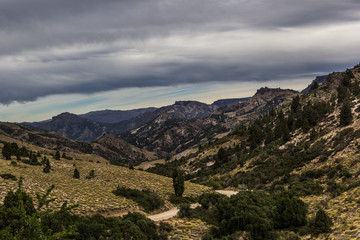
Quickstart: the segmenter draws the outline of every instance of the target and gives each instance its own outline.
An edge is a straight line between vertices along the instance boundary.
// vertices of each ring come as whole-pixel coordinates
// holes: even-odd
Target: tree
[[[74,169],[73,178],[75,178],[79,179],[80,178],[80,174],[77,168]]]
[[[259,145],[260,145],[263,140],[264,136],[263,135],[262,129],[259,123],[256,121],[250,126],[249,131],[250,136],[249,137],[250,144],[252,149],[254,149]]]
[[[346,126],[350,124],[352,122],[353,118],[351,108],[349,103],[345,101],[341,109],[340,116],[340,125],[342,126]]]
[[[43,172],[45,173],[49,173],[51,168],[49,160],[45,157],[44,158],[44,163]]]
[[[296,113],[299,108],[301,107],[300,104],[300,98],[298,94],[292,101],[291,106],[291,111],[294,113]]]
[[[331,228],[333,224],[332,220],[323,209],[319,209],[316,214],[315,218],[310,225],[312,234],[313,234],[316,236],[320,234],[321,233],[327,233],[331,231]]]
[[[294,227],[298,227],[306,225],[307,221],[306,216],[307,212],[307,208],[305,203],[297,197],[292,195],[287,192],[284,192],[275,197],[276,201],[275,222],[275,227],[280,229],[285,228]]]
[[[65,152],[62,154],[62,158],[65,158],[66,160],[67,157]]]
[[[182,197],[184,190],[184,178],[181,170],[175,169],[173,171],[173,185],[175,193],[176,196],[181,197]]]
[[[319,86],[319,84],[315,81],[311,86],[311,90],[316,90]]]
[[[56,160],[60,160],[60,154],[58,150],[57,150],[55,154],[55,157],[54,157]]]
[[[7,160],[11,160],[12,153],[11,150],[11,145],[8,143],[4,143],[4,145],[2,151],[2,156]]]

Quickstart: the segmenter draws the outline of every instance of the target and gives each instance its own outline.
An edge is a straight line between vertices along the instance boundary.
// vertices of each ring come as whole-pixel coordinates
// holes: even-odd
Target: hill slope
[[[324,209],[333,221],[334,225],[330,234],[323,234],[318,237],[306,235],[308,230],[303,230],[305,236],[301,236],[302,239],[356,239],[360,233],[359,204],[360,192],[360,130],[360,64],[351,69],[340,73],[331,73],[327,81],[303,96],[294,98],[291,102],[276,110],[257,118],[246,126],[240,128],[223,138],[213,140],[201,145],[191,153],[179,159],[174,158],[164,165],[158,165],[147,170],[168,176],[173,168],[182,168],[187,174],[187,179],[217,188],[229,187],[239,190],[260,190],[273,194],[286,190],[299,197],[308,204],[309,213],[308,220],[312,219],[319,207]]]
[[[103,157],[111,162],[111,163],[119,165],[131,165],[138,164],[145,161],[157,159],[156,158],[155,154],[143,150],[129,144],[118,137],[112,137],[113,143],[116,147],[112,146],[107,143],[108,135],[105,135],[96,142],[92,143],[79,142],[44,131],[37,130],[24,126],[16,124],[0,122],[0,138],[3,138],[7,141],[15,141],[15,140],[29,144],[31,144],[43,149],[42,153],[53,154],[57,150],[68,152],[75,154],[93,154],[97,156]]]
[[[289,101],[298,94],[296,91],[290,90],[262,88],[252,97],[237,103],[220,108],[217,111],[205,118],[199,119],[182,120],[171,114],[165,111],[150,122],[138,128],[121,135],[124,139],[141,148],[144,148],[150,151],[154,151],[163,156],[180,152],[202,141],[209,139],[217,134],[231,130],[254,119],[260,115]]]

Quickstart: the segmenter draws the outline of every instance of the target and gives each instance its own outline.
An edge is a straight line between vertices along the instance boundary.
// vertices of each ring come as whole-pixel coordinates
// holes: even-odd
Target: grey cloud
[[[1,0],[0,5],[0,103],[8,104],[14,101],[33,101],[39,97],[54,94],[79,93],[91,93],[119,88],[134,87],[165,86],[187,83],[214,81],[264,81],[295,77],[299,75],[310,76],[312,73],[342,68],[356,61],[356,50],[345,42],[339,52],[331,50],[331,46],[318,50],[318,46],[322,47],[319,39],[313,39],[314,44],[294,50],[290,44],[282,49],[281,43],[277,43],[271,40],[274,33],[282,32],[286,28],[309,28],[309,31],[318,31],[323,27],[359,21],[360,4],[355,0],[336,1],[332,0],[305,0],[301,1],[279,0],[194,0],[190,1],[142,0],[135,1],[127,0],[82,0]],[[224,44],[224,51],[229,51],[229,56],[215,52],[212,45],[221,46],[222,38],[216,39],[217,35],[232,31],[243,34],[245,39],[253,32],[259,33],[256,40],[263,43],[254,43],[254,48],[240,46],[247,41],[238,37],[238,43]],[[268,40],[270,47],[277,48],[266,51],[257,48],[266,45]],[[201,43],[203,36],[216,36],[209,42]],[[179,44],[176,38],[189,39],[189,47],[186,43]]]

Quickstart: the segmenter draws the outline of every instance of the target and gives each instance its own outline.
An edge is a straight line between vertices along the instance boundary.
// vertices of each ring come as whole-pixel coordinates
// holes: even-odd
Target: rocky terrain
[[[41,152],[48,154],[53,154],[57,150],[68,152],[75,154],[87,154],[102,157],[114,164],[119,165],[134,165],[146,161],[156,159],[156,155],[131,145],[118,137],[112,137],[112,135],[104,135],[95,142],[91,143],[80,142],[56,135],[43,130],[35,130],[29,127],[17,124],[0,122],[0,138],[8,139],[10,141],[17,141],[22,144],[31,144],[39,147]],[[111,139],[111,144],[109,144],[109,139]]]
[[[254,96],[240,102],[222,107],[207,117],[199,119],[181,120],[166,112],[164,112],[152,121],[138,128],[121,135],[124,139],[137,146],[148,150],[157,152],[162,156],[166,156],[178,153],[202,141],[206,141],[221,133],[232,130],[255,119],[259,116],[290,101],[295,96],[300,93],[291,90],[263,88],[258,90]]]

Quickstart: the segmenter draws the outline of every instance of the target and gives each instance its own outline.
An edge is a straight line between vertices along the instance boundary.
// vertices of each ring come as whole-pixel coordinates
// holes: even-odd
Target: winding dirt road
[[[165,220],[169,219],[177,215],[179,211],[179,208],[173,208],[169,210],[158,214],[152,215],[148,215],[147,217],[154,221],[158,221]],[[239,192],[228,190],[216,190],[216,192],[227,196],[230,197],[230,196],[238,193]],[[194,203],[196,204],[191,204],[191,208],[196,208],[194,207],[201,206],[197,203]]]

